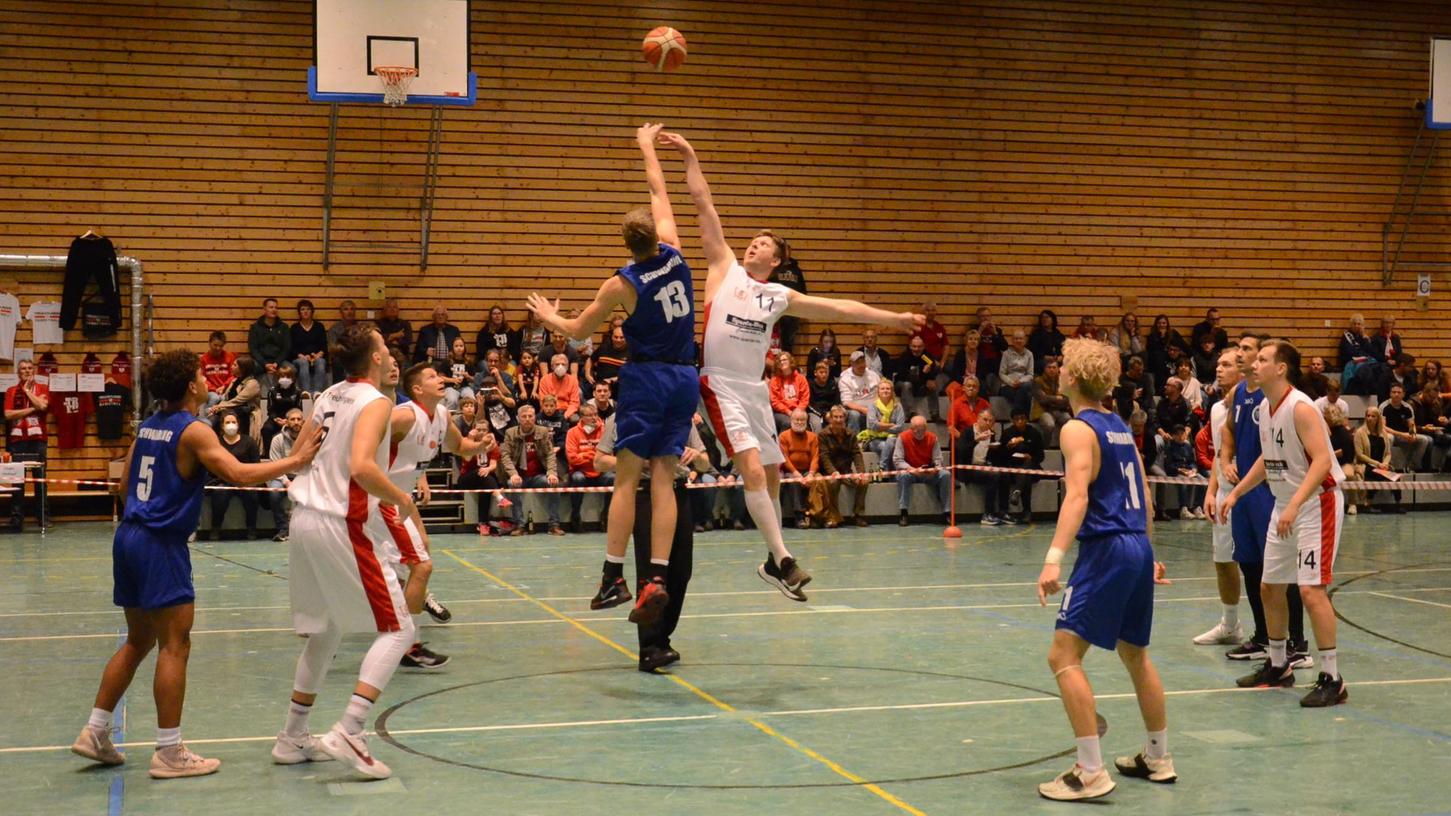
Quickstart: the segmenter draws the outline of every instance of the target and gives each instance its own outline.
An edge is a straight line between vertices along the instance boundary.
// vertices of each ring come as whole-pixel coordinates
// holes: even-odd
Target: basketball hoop
[[[406,102],[410,85],[418,73],[416,68],[396,66],[374,67],[374,72],[382,81],[384,88],[384,103],[390,106],[399,106]]]

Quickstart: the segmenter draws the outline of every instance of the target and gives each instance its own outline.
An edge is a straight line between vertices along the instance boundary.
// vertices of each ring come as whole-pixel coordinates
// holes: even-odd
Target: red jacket
[[[47,435],[46,412],[38,411],[10,422],[8,438],[13,442],[23,441],[46,440]],[[31,401],[22,384],[18,384],[8,389],[5,394],[4,407],[6,411],[23,409],[31,407]],[[32,390],[39,396],[50,397],[47,385],[32,381]]]
[[[1210,426],[1206,423],[1196,435],[1194,442],[1195,448],[1196,461],[1199,467],[1206,470],[1212,469],[1214,463],[1215,453],[1213,445],[1213,438]]]
[[[808,381],[799,371],[795,371],[788,377],[784,378],[777,374],[770,378],[768,387],[773,411],[788,415],[798,409],[804,410],[809,406],[810,390]]]
[[[586,477],[593,478],[601,474],[593,467],[597,447],[604,433],[604,423],[597,422],[594,433],[588,433],[582,424],[577,424],[568,431],[566,437],[566,457],[570,472],[582,472]]]

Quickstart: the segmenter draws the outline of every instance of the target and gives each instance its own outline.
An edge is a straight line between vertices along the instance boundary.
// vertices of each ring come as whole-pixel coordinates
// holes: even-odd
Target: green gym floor
[[[1038,608],[1033,585],[1052,526],[987,529],[966,525],[962,541],[945,545],[936,526],[788,532],[788,542],[815,576],[809,604],[795,605],[761,583],[753,571],[763,549],[754,532],[697,535],[695,577],[675,644],[685,658],[668,677],[636,672],[633,631],[622,610],[587,612],[603,547],[600,535],[491,539],[459,535],[435,537],[434,593],[455,612],[451,625],[425,627],[423,638],[454,659],[441,673],[396,675],[374,714],[373,750],[395,770],[387,782],[357,782],[335,763],[279,768],[268,761],[271,741],[281,726],[299,644],[288,628],[286,546],[265,542],[203,544],[193,552],[198,603],[184,730],[189,746],[224,763],[212,777],[156,782],[145,773],[155,724],[148,659],[123,703],[122,727],[131,762],[119,769],[95,768],[66,750],[88,715],[100,669],[116,645],[123,617],[110,606],[110,526],[67,523],[43,539],[34,533],[0,540],[0,659],[7,681],[0,703],[0,766],[7,770],[3,814],[236,813],[303,814],[563,814],[624,811],[660,814],[1061,813],[1075,806],[1039,800],[1034,786],[1068,767],[1073,743],[1044,660],[1055,610]],[[1302,711],[1296,701],[1315,676],[1303,671],[1296,691],[1238,691],[1232,680],[1249,667],[1188,641],[1219,616],[1204,522],[1162,524],[1155,545],[1175,584],[1158,588],[1153,652],[1169,693],[1170,739],[1181,781],[1170,787],[1123,779],[1108,800],[1118,813],[1187,814],[1292,810],[1298,813],[1408,814],[1447,810],[1442,781],[1451,765],[1451,559],[1445,550],[1446,513],[1349,518],[1336,573],[1341,667],[1351,687],[1348,706]],[[1128,679],[1113,655],[1094,649],[1086,664],[1109,726],[1104,756],[1134,752],[1144,737]],[[315,732],[327,729],[344,705],[367,639],[346,639],[312,720]]]

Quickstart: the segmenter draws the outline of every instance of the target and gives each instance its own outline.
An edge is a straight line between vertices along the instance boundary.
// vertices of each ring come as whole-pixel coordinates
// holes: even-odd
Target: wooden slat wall
[[[643,120],[663,120],[689,134],[701,153],[733,245],[767,225],[789,236],[816,292],[856,296],[897,308],[934,298],[954,333],[978,305],[990,305],[1009,326],[1052,307],[1070,324],[1086,312],[1108,323],[1132,306],[1146,323],[1162,311],[1184,330],[1210,305],[1222,306],[1228,327],[1279,331],[1327,353],[1348,312],[1397,313],[1411,349],[1428,357],[1451,355],[1451,327],[1439,308],[1416,312],[1410,275],[1380,287],[1381,234],[1418,121],[1410,103],[1426,94],[1428,36],[1447,33],[1443,2],[1252,2],[1233,0],[990,0],[986,2],[662,2],[648,8],[611,2],[474,2],[473,57],[481,88],[476,108],[447,111],[430,268],[422,274],[410,254],[340,250],[326,273],[319,258],[328,108],[305,101],[305,72],[312,56],[309,0],[0,0],[0,59],[25,69],[0,104],[0,252],[63,254],[72,236],[93,227],[146,263],[162,344],[200,347],[217,327],[241,341],[263,295],[314,299],[329,322],[343,297],[367,303],[367,281],[384,280],[417,324],[440,299],[469,336],[491,303],[504,303],[517,321],[527,289],[562,293],[577,304],[622,257],[616,219],[644,198],[632,130]],[[400,196],[420,184],[428,112],[347,106],[340,129],[339,196],[340,240],[416,241],[416,205]],[[692,55],[682,71],[660,76],[638,59],[638,37],[665,22],[688,35]],[[1409,244],[1408,258],[1451,261],[1443,218]],[[701,263],[694,220],[675,162],[668,163],[689,257]],[[64,470],[94,476],[110,449],[63,457]],[[1422,205],[1449,207],[1442,157]],[[60,281],[27,278],[22,303],[59,292]],[[65,359],[71,369],[90,344],[75,341]]]

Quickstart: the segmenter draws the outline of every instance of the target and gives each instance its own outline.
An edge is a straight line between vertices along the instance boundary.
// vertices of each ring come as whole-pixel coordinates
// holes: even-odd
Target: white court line
[[[1409,598],[1391,594],[1375,591],[1370,591],[1369,594],[1384,598],[1399,600],[1412,603],[1434,606],[1447,609],[1451,609],[1451,604],[1437,602],[1414,598]]]
[[[421,735],[529,730],[709,720],[722,719],[719,714],[615,719],[407,729],[390,731],[394,735]],[[1032,703],[1060,702],[1059,697],[1039,695],[1028,697],[924,703],[806,709],[750,713],[752,717],[802,716],[827,714],[937,709]],[[1355,687],[1417,685],[1451,682],[1449,677],[1357,681],[1351,684]],[[1232,693],[1259,693],[1269,690],[1232,687],[1207,688],[1165,691],[1166,696],[1193,696]],[[187,739],[187,745],[205,745],[264,742],[276,740],[275,734],[263,736]],[[70,745],[0,747],[0,754],[38,753],[69,750]],[[1097,701],[1132,699],[1137,696],[1132,692],[1094,695]],[[153,742],[120,742],[117,747],[131,748],[153,746]]]

